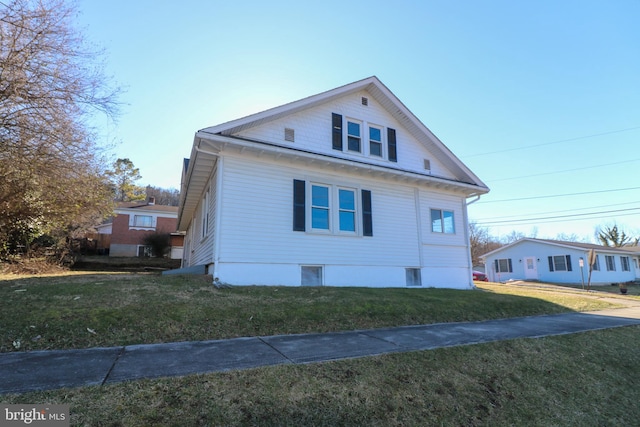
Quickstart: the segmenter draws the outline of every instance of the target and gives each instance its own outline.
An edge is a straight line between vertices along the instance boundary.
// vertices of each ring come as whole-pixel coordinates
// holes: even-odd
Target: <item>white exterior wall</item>
[[[432,175],[451,179],[455,177],[428,152],[426,148],[410,134],[366,91],[362,91],[292,115],[237,133],[239,137],[289,146],[295,148],[379,165],[395,167],[420,173],[426,173],[424,166],[424,159],[430,160]],[[365,152],[362,154],[346,151],[346,118],[364,121],[363,125],[370,124],[385,128],[383,132],[383,151],[385,159],[367,155],[368,147],[364,147]],[[341,114],[343,118],[343,143],[345,151],[341,152],[332,149],[332,132],[331,113]],[[398,163],[388,161],[386,128],[396,129]],[[295,142],[285,142],[284,137],[284,128],[295,129]],[[368,137],[366,126],[362,126],[362,144],[366,145]],[[362,106],[361,97],[368,97],[368,106]]]
[[[214,166],[212,174],[209,179],[204,191],[200,196],[200,202],[197,207],[193,218],[186,232],[183,259],[184,266],[207,265],[214,263],[214,246],[216,231],[216,221],[218,196],[217,191],[218,161]],[[209,189],[208,206],[208,232],[203,236],[203,212],[202,205],[205,193]]]
[[[447,196],[422,190],[417,197],[415,187],[372,177],[354,174],[347,171],[306,166],[249,155],[226,154],[223,159],[222,173],[218,175],[222,191],[218,222],[217,245],[196,239],[192,243],[193,256],[187,266],[202,264],[209,260],[215,263],[213,274],[222,282],[237,285],[276,285],[299,286],[301,282],[301,265],[323,266],[323,284],[334,286],[406,286],[406,268],[421,268],[423,286],[471,287],[470,269],[464,237],[463,197]],[[329,234],[310,231],[309,220],[305,232],[293,231],[293,183],[294,179],[357,189],[357,195],[363,189],[372,191],[373,236]],[[431,233],[430,212],[424,206],[432,206],[455,211],[456,235],[436,236]],[[362,214],[360,201],[358,201],[357,218],[360,231]],[[197,209],[193,224],[198,224],[201,210]],[[307,205],[312,199],[307,191]],[[214,254],[214,247],[219,247],[219,253]]]
[[[566,283],[581,284],[582,282],[579,260],[582,256],[584,263],[583,272],[585,285],[588,279],[588,250],[571,248],[537,242],[524,241],[486,257],[486,271],[490,281],[503,282],[511,279],[518,280],[525,279],[525,257],[535,257],[537,266],[538,280],[550,283]],[[619,253],[595,251],[599,257],[600,270],[592,270],[591,284],[605,284],[630,281],[634,280],[636,275],[634,270],[633,257],[630,257],[630,271],[622,271],[622,267]],[[548,256],[571,255],[572,271],[549,271]],[[496,273],[495,268],[495,259],[512,259],[513,273]],[[614,256],[616,271],[607,271],[605,255]]]

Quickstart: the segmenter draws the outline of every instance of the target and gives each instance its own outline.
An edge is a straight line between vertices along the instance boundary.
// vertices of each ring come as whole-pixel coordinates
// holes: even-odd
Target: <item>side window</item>
[[[330,229],[330,206],[329,187],[318,185],[312,185],[311,190],[312,190],[311,213],[311,220],[312,228],[328,230]]]
[[[361,146],[362,139],[361,134],[361,124],[351,120],[347,120],[347,147],[349,151],[360,152],[362,151]]]
[[[431,209],[431,224],[432,232],[442,233],[449,234],[455,234],[455,229],[454,212],[445,210],[435,209]]]
[[[369,152],[371,156],[383,157],[382,133],[382,129],[375,127],[371,126],[369,129]]]

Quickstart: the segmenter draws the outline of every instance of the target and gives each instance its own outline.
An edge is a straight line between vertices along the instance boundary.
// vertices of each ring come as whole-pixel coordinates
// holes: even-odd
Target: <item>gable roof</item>
[[[440,141],[382,82],[377,77],[373,76],[343,86],[251,115],[197,131],[195,135],[190,159],[185,169],[178,224],[179,229],[186,228],[188,220],[196,206],[212,171],[217,153],[212,141],[239,145],[250,150],[259,145],[261,150],[271,150],[281,155],[285,154],[305,158],[315,158],[325,162],[336,163],[364,169],[382,174],[401,176],[405,179],[414,179],[423,182],[429,182],[439,187],[462,191],[469,196],[488,193],[489,188]],[[331,101],[363,90],[368,92],[400,125],[418,141],[449,171],[454,175],[456,179],[450,179],[403,169],[394,165],[375,165],[342,156],[304,150],[289,146],[261,141],[249,140],[233,137],[237,133]]]
[[[525,242],[535,242],[545,244],[556,247],[562,247],[572,249],[585,250],[589,250],[593,249],[598,252],[618,253],[622,255],[628,255],[630,256],[637,255],[634,251],[624,248],[609,247],[595,244],[578,242],[571,242],[548,239],[524,238],[509,244],[480,256],[481,259],[486,259],[486,257],[493,255]]]

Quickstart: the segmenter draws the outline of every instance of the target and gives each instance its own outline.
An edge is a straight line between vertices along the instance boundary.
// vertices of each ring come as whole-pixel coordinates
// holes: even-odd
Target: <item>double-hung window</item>
[[[622,271],[630,271],[630,264],[629,257],[623,256],[620,257],[621,263]]]
[[[356,195],[355,190],[343,189],[338,189],[339,213],[339,227],[340,231],[351,232],[356,232]]]
[[[294,179],[293,196],[293,231],[310,231],[324,233],[373,237],[372,195],[370,190],[351,188],[335,184],[308,182]]]
[[[509,258],[507,259],[496,259],[495,262],[495,271],[499,273],[509,273],[513,272],[512,264],[512,260]]]
[[[134,227],[142,227],[149,228],[153,227],[153,217],[149,215],[134,215],[134,219],[133,224]]]
[[[383,157],[382,129],[377,127],[369,126],[369,152],[371,156]]]
[[[451,234],[455,233],[454,220],[454,212],[445,210],[437,209],[431,209],[431,224],[432,232]]]
[[[615,259],[614,256],[606,255],[605,254],[605,259],[606,263],[607,271],[616,271],[615,263]]]
[[[559,255],[555,256],[548,256],[549,268],[549,272],[560,271],[572,271],[571,259],[570,255]]]
[[[313,229],[322,230],[330,230],[330,189],[328,186],[313,184],[311,187],[312,198],[311,196],[311,224]]]
[[[349,151],[361,152],[361,143],[362,139],[361,132],[361,124],[351,120],[347,120],[347,147]]]

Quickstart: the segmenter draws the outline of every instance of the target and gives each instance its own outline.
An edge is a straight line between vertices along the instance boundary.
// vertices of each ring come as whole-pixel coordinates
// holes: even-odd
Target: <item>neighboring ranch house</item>
[[[550,283],[564,283],[581,284],[583,279],[587,283],[589,268],[589,252],[592,248],[596,254],[591,279],[591,284],[607,284],[634,281],[640,277],[639,253],[626,249],[602,246],[593,244],[529,238],[526,238],[500,248],[481,256],[485,263],[486,271],[489,281],[502,282],[510,280],[534,280]]]
[[[473,286],[468,234],[467,201],[488,192],[488,188],[374,76],[329,91],[233,121],[197,131],[189,160],[184,162],[178,229],[186,232],[183,268],[211,273],[216,281],[236,285],[312,285],[384,287],[413,286],[468,288]]]
[[[151,256],[150,248],[144,245],[144,237],[153,233],[166,233],[171,235],[171,258],[182,259],[183,233],[176,233],[176,228],[178,212],[178,207],[161,205],[156,205],[154,199],[150,198],[148,202],[125,202],[118,204],[115,210],[115,215],[111,224],[111,239],[109,251],[109,255],[113,257],[124,257]],[[107,231],[106,226],[102,231]]]

